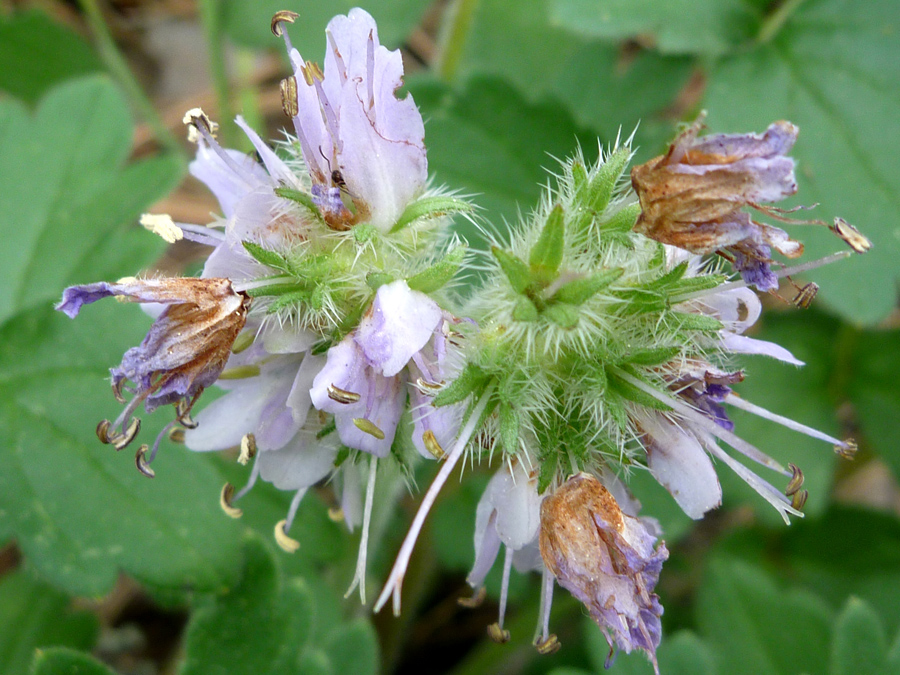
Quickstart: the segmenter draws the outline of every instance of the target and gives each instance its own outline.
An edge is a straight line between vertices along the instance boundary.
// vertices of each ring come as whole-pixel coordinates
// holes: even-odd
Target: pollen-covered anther
[[[364,418],[353,418],[353,423],[359,430],[372,436],[382,441],[385,437],[384,431],[368,419]]]
[[[280,548],[289,553],[295,553],[300,547],[300,542],[287,535],[284,529],[287,523],[286,519],[280,521],[275,525],[274,532],[275,539]]]
[[[168,437],[171,442],[178,444],[183,444],[185,441],[185,430],[182,428],[171,428],[168,433]]]
[[[242,436],[240,447],[240,453],[237,460],[241,465],[247,465],[251,459],[257,454],[257,448],[255,436],[253,433],[249,433]]]
[[[791,507],[799,511],[803,508],[808,498],[808,490],[801,490],[791,495]]]
[[[283,111],[286,116],[292,118],[298,115],[299,111],[299,107],[297,89],[297,81],[294,76],[290,76],[280,81],[280,87],[282,106]]]
[[[182,229],[176,225],[172,218],[167,214],[154,214],[146,213],[141,215],[140,222],[141,226],[160,237],[170,245],[184,238],[184,233]]]
[[[861,254],[867,252],[872,246],[871,241],[866,237],[860,233],[858,229],[840,217],[835,217],[833,225],[829,228],[857,253]]]
[[[141,473],[149,478],[155,477],[155,474],[146,458],[146,454],[149,449],[149,445],[143,444],[137,449],[135,457],[135,463],[137,468]]]
[[[432,430],[428,430],[423,433],[422,438],[424,444],[427,450],[438,460],[443,459],[446,454],[444,450],[437,440]]]
[[[287,10],[279,10],[273,16],[271,22],[271,32],[277,37],[281,37],[283,34],[283,28],[281,25],[282,22],[290,23],[294,23],[299,16],[297,13]]]
[[[487,634],[492,641],[498,644],[502,644],[508,642],[510,639],[510,632],[499,625],[500,624],[496,622],[489,625],[487,629]]]
[[[415,384],[416,388],[421,392],[426,395],[434,396],[447,384],[443,381],[439,382],[431,382],[420,377],[416,379]]]
[[[808,309],[815,298],[820,287],[815,282],[810,282],[799,289],[798,294],[792,299],[792,304],[801,309]]]
[[[801,470],[793,463],[789,463],[788,467],[792,472],[792,477],[785,490],[786,496],[792,496],[798,492],[804,483],[804,476]]]
[[[458,605],[465,608],[472,609],[479,607],[482,605],[486,597],[486,588],[482,585],[472,596],[459,598],[457,600]]]
[[[330,507],[327,512],[328,518],[333,522],[339,523],[344,520],[345,515],[343,509],[340,507]]]
[[[848,460],[854,459],[858,449],[858,444],[852,439],[847,439],[842,443],[834,446],[835,453]]]
[[[549,634],[546,639],[537,639],[534,644],[535,647],[538,653],[542,655],[549,655],[555,653],[561,648],[561,644],[555,634]]]
[[[328,397],[335,402],[348,405],[356,403],[361,399],[360,394],[339,388],[332,384],[328,386],[327,391]]]
[[[234,495],[234,486],[230,483],[226,483],[223,487],[220,494],[220,506],[224,513],[230,517],[235,519],[240,518],[243,514],[242,510],[233,506],[231,502]]]
[[[202,137],[201,129],[214,138],[216,137],[218,131],[219,125],[210,119],[208,115],[199,107],[188,110],[185,114],[182,121],[188,128],[188,141],[192,143],[198,143]]]

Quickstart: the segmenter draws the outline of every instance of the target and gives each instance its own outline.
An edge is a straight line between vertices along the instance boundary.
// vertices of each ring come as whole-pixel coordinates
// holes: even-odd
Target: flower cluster
[[[511,569],[541,572],[543,593],[536,645],[544,653],[560,647],[548,624],[555,583],[582,601],[614,649],[645,651],[655,666],[663,608],[653,592],[668,553],[655,520],[642,516],[624,481],[633,471],[648,470],[692,519],[720,505],[722,494],[712,458],[733,469],[784,516],[801,516],[806,494],[800,469],[782,465],[736,434],[728,410],[734,406],[830,443],[847,457],[856,447],[749,403],[733,391],[745,377],[734,355],[758,354],[802,366],[785,348],[746,335],[761,314],[760,300],[750,287],[775,292],[781,278],[820,263],[779,270],[771,249],[793,259],[803,251],[782,229],[752,220],[747,208],[790,223],[771,203],[796,192],[793,160],[786,156],[799,132],[790,122],[775,122],[764,134],[700,136],[700,120],[679,136],[664,155],[627,172],[632,153],[626,141],[590,164],[579,154],[562,164],[556,186],[513,234],[492,236],[490,250],[471,262],[464,244],[448,234],[448,214],[471,214],[469,203],[428,186],[423,121],[412,99],[395,97],[403,72],[400,54],[380,46],[373,18],[356,8],[330,22],[324,70],[294,49],[283,26],[297,15],[279,11],[272,32],[284,38],[294,73],[282,82],[283,106],[296,132],[274,152],[238,117],[257,154],[253,157],[218,145],[215,124],[197,108],[184,117],[198,151],[190,169],[218,198],[223,217],[208,227],[175,223],[167,216],[144,216],[143,225],[170,241],[189,238],[212,248],[200,278],[132,279],[70,287],[57,308],[74,317],[85,304],[113,295],[143,303],[158,315],[145,340],[111,370],[114,394],[133,394],[118,420],[98,425],[100,439],[122,450],[140,433],[135,411],[174,403],[176,416],[152,446],[138,449],[137,465],[146,475],[166,431],[196,452],[240,448],[239,462],[253,464],[245,488],[223,487],[221,507],[234,518],[242,514],[234,504],[261,478],[295,494],[287,516],[275,528],[276,541],[289,552],[300,545],[287,535],[305,492],[325,479],[334,484],[348,527],[363,526],[355,580],[365,603],[365,563],[379,461],[407,465],[418,457],[442,460],[375,607],[379,609],[392,597],[399,612],[402,581],[416,538],[439,491],[462,457],[500,454],[502,464],[479,502],[475,527],[475,562],[468,583],[479,590],[502,548],[504,555],[499,621],[488,629],[495,641],[509,639],[503,624]],[[452,283],[465,264],[486,272],[483,284],[462,298]],[[780,490],[735,459],[722,444],[788,479]],[[867,239],[838,218],[831,228],[858,252],[868,249]],[[190,413],[203,390],[214,383],[227,392],[192,419]],[[816,292],[812,284],[800,289],[795,304],[807,306]],[[741,278],[729,280],[728,264]]]

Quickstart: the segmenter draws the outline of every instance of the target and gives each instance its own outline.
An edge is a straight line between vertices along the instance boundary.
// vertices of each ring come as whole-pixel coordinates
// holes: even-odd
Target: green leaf
[[[717,55],[730,51],[754,37],[759,30],[762,16],[761,10],[745,0],[552,0],[550,4],[551,22],[581,35],[609,40],[621,40],[639,37],[645,43],[649,42],[662,53]]]
[[[14,12],[11,16],[0,20],[0,90],[30,103],[34,102],[53,86],[73,78],[102,70],[101,62],[81,36],[48,17],[45,13],[37,10]]]
[[[838,617],[835,626],[835,634],[831,652],[832,660],[830,675],[855,675],[859,673],[865,673],[873,675],[885,675],[897,673],[897,667],[891,668],[887,662],[887,644],[884,627],[878,616],[868,604],[858,598],[851,597]]]
[[[676,100],[694,69],[693,59],[663,57],[650,51],[628,51],[626,55],[618,46],[584,38],[549,21],[550,0],[532,0],[528,2],[510,2],[506,0],[481,0],[474,8],[472,23],[457,76],[460,82],[476,76],[492,76],[506,80],[526,98],[523,107],[552,99],[569,111],[577,124],[594,130],[609,145],[621,134],[625,139],[636,129],[634,144],[640,148],[639,155],[646,159],[661,153],[663,145],[674,133],[673,122],[662,113]],[[545,143],[545,150],[558,158],[572,153],[573,134],[569,133],[561,152]],[[591,150],[597,147],[595,139],[582,138],[582,146]],[[548,130],[535,127],[534,133],[546,135]],[[522,49],[522,45],[540,45],[540,49]],[[520,143],[528,139],[528,135],[519,135]],[[544,163],[539,159],[534,166]]]
[[[97,618],[86,612],[71,612],[70,600],[66,595],[51,587],[37,581],[26,570],[20,569],[0,579],[0,673],[25,673],[32,660],[35,650],[56,645],[89,650],[95,642],[98,630]]]
[[[804,591],[779,589],[769,576],[759,569],[734,559],[720,557],[712,560],[701,584],[696,607],[696,618],[701,634],[713,648],[721,671],[733,675],[794,675],[798,673],[826,673],[830,641],[831,614],[826,605],[816,596]]]
[[[222,514],[217,503],[222,479],[206,458],[165,442],[154,465],[157,477],[150,481],[135,469],[132,451],[120,454],[97,440],[95,426],[101,418],[114,418],[121,409],[108,388],[108,368],[118,363],[124,350],[140,342],[151,320],[137,307],[108,302],[86,308],[75,322],[47,308],[23,313],[0,327],[0,512],[5,512],[21,548],[41,574],[57,586],[82,595],[100,595],[110,590],[122,569],[154,586],[219,589],[237,575],[238,527]],[[168,407],[145,419],[139,440],[151,441],[172,414]]]
[[[276,12],[287,8],[283,0],[256,0],[249,2],[242,0],[221,0],[224,28],[231,40],[240,45],[249,47],[283,49],[282,40],[273,36],[270,27],[272,17]],[[296,23],[287,25],[287,31],[291,37],[293,44],[305,58],[324,65],[326,24],[337,14],[345,14],[358,4],[350,0],[334,0],[327,3],[309,3],[293,8],[301,13]],[[368,10],[377,22],[379,42],[391,49],[399,47],[420,20],[428,5],[420,0],[383,0],[371,5]]]
[[[377,675],[379,671],[380,656],[377,636],[370,622],[360,618],[342,625],[331,632],[324,644],[324,650],[329,659],[330,670],[336,675],[351,673],[355,675]]]
[[[181,675],[217,672],[291,674],[298,672],[299,658],[308,644],[314,619],[314,606],[311,593],[303,579],[283,580],[272,552],[257,537],[247,540],[245,548],[245,568],[241,581],[226,594],[194,612],[185,637],[186,658],[180,671]]]
[[[117,675],[103,663],[86,654],[69,649],[60,647],[40,651],[36,654],[30,670],[30,675]]]
[[[110,246],[148,205],[161,197],[176,184],[181,175],[179,159],[161,157],[125,166],[131,147],[132,127],[126,103],[113,85],[103,77],[96,77],[68,82],[48,92],[33,116],[12,100],[0,101],[0,174],[4,187],[0,194],[0,254],[4,255],[0,271],[0,321],[23,309],[56,300],[66,285],[96,280],[99,273],[117,275],[134,274],[162,248],[163,242],[143,231],[133,232],[141,238],[136,258],[134,244],[118,248]]]
[[[558,166],[554,158],[573,154],[579,139],[589,152],[597,148],[594,135],[581,133],[562,106],[545,103],[531,105],[510,85],[498,79],[476,79],[459,91],[449,89],[443,82],[417,77],[408,85],[425,119],[429,168],[438,182],[477,195],[471,200],[484,208],[497,226],[505,219],[513,223],[518,217],[520,208],[537,202],[549,177],[547,169],[553,170]],[[484,235],[471,223],[463,220],[454,226],[472,246],[484,240]]]
[[[900,223],[900,134],[890,133],[900,101],[900,54],[896,35],[900,28],[900,9],[894,0],[871,0],[863,13],[852,0],[823,0],[802,3],[770,43],[722,62],[710,72],[705,107],[711,112],[707,122],[712,129],[732,132],[761,131],[774,120],[786,118],[800,126],[800,137],[792,153],[798,160],[799,193],[792,203],[821,204],[811,215],[830,222],[833,216],[844,216],[874,242],[870,252],[816,271],[814,280],[821,285],[820,299],[841,315],[857,322],[876,322],[896,305],[897,260],[900,255],[900,240],[895,236]],[[807,244],[806,259],[812,259],[847,247],[824,228],[793,228],[792,232]]]

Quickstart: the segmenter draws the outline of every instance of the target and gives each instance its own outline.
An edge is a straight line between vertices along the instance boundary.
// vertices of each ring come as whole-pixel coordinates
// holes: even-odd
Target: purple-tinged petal
[[[797,366],[802,366],[806,364],[796,358],[786,349],[777,344],[740,335],[733,334],[727,331],[720,331],[720,343],[723,348],[734,353],[765,355]]]
[[[290,187],[296,187],[297,183],[295,175],[289,168],[271,149],[247,123],[239,114],[234,121],[245,133],[259,156],[262,160],[268,172],[270,179],[269,183],[280,184]]]
[[[185,430],[185,443],[188,448],[195,451],[217,451],[238,446],[245,434],[255,431],[267,399],[260,382],[243,381],[233,385],[233,389],[204,408],[195,418],[196,428]]]
[[[189,170],[191,175],[203,182],[218,200],[224,216],[228,219],[233,213],[236,205],[247,193],[264,185],[270,184],[270,180],[264,168],[253,158],[236,150],[225,149],[224,151],[233,161],[233,165],[239,167],[238,171],[224,161],[222,157],[202,141],[198,146],[196,158],[190,163]]]
[[[296,490],[313,486],[334,471],[334,461],[337,455],[338,446],[331,438],[317,439],[315,433],[305,431],[297,434],[290,443],[281,449],[262,452],[256,461],[260,464],[260,475],[262,479],[283,490]]]

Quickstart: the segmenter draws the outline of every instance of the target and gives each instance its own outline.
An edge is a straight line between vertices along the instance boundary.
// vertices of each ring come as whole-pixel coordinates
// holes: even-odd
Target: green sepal
[[[678,296],[682,296],[701,291],[708,290],[715,288],[727,281],[727,277],[722,274],[704,274],[699,276],[683,278],[666,289],[669,296],[677,301]]]
[[[614,386],[608,386],[604,397],[605,409],[620,431],[627,432],[629,425],[628,414],[622,398]]]
[[[673,311],[668,315],[677,322],[679,328],[683,330],[706,332],[715,332],[723,329],[723,324],[717,319],[708,315],[693,313]]]
[[[614,369],[607,369],[609,388],[624,399],[648,408],[665,411],[671,410],[670,406],[658,400],[652,396],[623,379],[616,373]],[[624,371],[636,378],[642,379],[636,371],[626,366],[618,366]],[[654,386],[648,383],[648,386]]]
[[[281,295],[268,306],[266,310],[267,314],[274,314],[284,309],[294,307],[303,304],[310,304],[311,297],[312,295],[309,290],[299,290],[294,292]]]
[[[587,183],[588,177],[585,165],[581,160],[572,161],[571,168],[573,185],[576,195],[580,196],[583,195],[587,187]]]
[[[351,232],[355,241],[359,244],[365,244],[371,242],[379,236],[379,231],[375,226],[367,223],[363,223],[352,227]]]
[[[277,283],[250,289],[244,292],[253,297],[280,296],[304,290],[304,286],[296,283]]]
[[[268,267],[292,274],[292,267],[289,261],[282,255],[249,241],[242,241],[242,244],[245,249],[255,260]]]
[[[642,288],[624,291],[617,294],[625,302],[618,310],[621,314],[630,315],[652,312],[664,312],[668,307],[668,299],[657,292],[649,291]]]
[[[650,290],[659,290],[664,288],[681,280],[687,270],[688,263],[685,261],[677,265],[661,276],[647,283],[643,284],[643,288]]]
[[[639,203],[634,203],[624,207],[616,213],[610,219],[600,223],[600,229],[601,233],[610,232],[619,232],[624,233],[632,230],[641,211],[641,207]]]
[[[506,454],[515,456],[519,449],[519,437],[520,419],[518,414],[512,405],[507,400],[502,400],[499,405],[499,434],[502,451]]]
[[[432,402],[435,408],[460,402],[475,392],[483,391],[490,377],[477,365],[468,363],[456,379],[440,391],[434,398]]]
[[[561,204],[556,204],[551,211],[539,238],[530,251],[529,262],[532,271],[540,275],[543,281],[549,282],[556,277],[563,257],[565,241],[565,214]]]
[[[533,322],[538,320],[539,316],[539,311],[533,302],[527,297],[523,296],[517,300],[512,312],[512,316],[513,320],[521,322]]]
[[[543,316],[554,323],[565,329],[571,329],[578,325],[579,317],[579,312],[577,308],[565,303],[557,302],[546,307],[543,312]]]
[[[529,286],[532,280],[531,274],[527,265],[521,260],[513,254],[498,247],[492,246],[491,251],[515,291],[520,294],[524,293]]]
[[[305,192],[290,188],[284,187],[278,187],[273,190],[277,196],[293,202],[299,205],[309,212],[317,221],[324,222],[323,217],[318,207],[314,202],[311,195]]]
[[[537,490],[539,494],[543,494],[548,488],[556,475],[559,456],[556,448],[552,448],[547,450],[541,459],[538,480]]]
[[[366,283],[373,291],[377,291],[377,289],[384,285],[395,281],[394,277],[390,274],[382,272],[371,272],[366,275]]]
[[[310,354],[315,356],[323,354],[327,352],[333,344],[332,340],[321,340],[313,345],[310,349]]]
[[[660,348],[640,350],[628,354],[623,358],[623,362],[628,364],[646,366],[653,366],[665,363],[677,356],[681,351],[681,347],[660,347]]]
[[[409,278],[407,282],[410,289],[426,293],[431,293],[441,288],[449,282],[457,272],[467,253],[466,245],[460,245],[445,255],[443,259],[421,272]]]
[[[623,275],[625,269],[619,268],[613,268],[595,274],[589,277],[574,280],[563,285],[554,295],[552,300],[566,303],[577,306],[583,304],[597,293],[610,285]]]
[[[456,213],[470,213],[474,211],[474,206],[467,201],[447,196],[434,196],[430,197],[424,197],[408,205],[389,233],[394,233],[421,219],[428,219]]]
[[[350,458],[352,451],[350,448],[342,444],[339,448],[335,458],[334,463],[335,468],[338,468]],[[317,438],[319,437],[317,433]]]
[[[631,157],[631,150],[626,147],[621,147],[608,156],[591,181],[588,187],[588,206],[598,215],[603,213],[614,195],[616,187]]]

